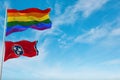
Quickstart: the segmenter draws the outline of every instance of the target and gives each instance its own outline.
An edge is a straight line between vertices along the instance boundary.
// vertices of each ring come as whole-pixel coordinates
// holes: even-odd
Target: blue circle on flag
[[[15,45],[14,47],[13,45],[13,50],[15,53],[16,54],[19,56],[23,54],[23,48],[21,46],[17,45]]]

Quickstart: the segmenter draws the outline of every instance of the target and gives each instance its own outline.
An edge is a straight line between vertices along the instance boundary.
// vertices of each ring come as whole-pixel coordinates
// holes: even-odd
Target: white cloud
[[[75,40],[75,42],[78,42],[83,43],[81,42],[86,43],[92,43],[99,39],[103,38],[104,37],[109,33],[106,29],[102,28],[97,28],[99,27],[91,29],[90,30],[82,35],[78,36]]]
[[[110,35],[113,36],[120,36],[120,27],[112,30]]]
[[[109,1],[107,0],[96,0],[98,1],[94,0],[79,0],[75,6],[74,7],[74,12],[82,11],[83,12],[83,16],[86,17],[87,17],[95,11],[99,9],[107,2]]]
[[[62,48],[68,48],[73,45],[73,43],[74,37],[72,36],[67,36],[67,34],[62,34],[62,36],[58,39],[59,47]]]
[[[101,64],[108,65],[120,65],[120,59],[114,59],[112,60],[106,61]]]
[[[64,10],[66,11],[61,14],[57,16],[56,17],[53,21],[53,25],[54,27],[64,24],[73,24],[78,18],[79,14],[77,13],[84,13],[82,15],[85,17],[87,17],[95,11],[101,8],[108,0],[80,0],[76,1],[77,2],[73,5],[69,6]],[[61,6],[57,4],[56,6],[57,8]],[[58,9],[57,11],[59,12]]]
[[[119,40],[120,32],[120,22],[119,24],[120,19],[118,18],[114,20],[114,21],[102,24],[95,28],[93,28],[88,31],[87,31],[84,33],[76,37],[75,42],[84,43],[92,43],[96,42],[100,40],[104,40],[103,41],[105,40],[107,43],[107,41],[112,39],[113,41],[114,37],[117,37]]]
[[[39,55],[41,57],[37,58],[41,61],[43,61],[47,55],[48,53],[47,46],[48,48],[49,42],[51,40],[47,39],[45,40],[44,41],[42,44],[41,43],[39,47],[38,45]]]

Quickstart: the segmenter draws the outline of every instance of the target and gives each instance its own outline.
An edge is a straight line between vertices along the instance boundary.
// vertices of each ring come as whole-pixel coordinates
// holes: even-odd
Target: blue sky
[[[120,80],[120,1],[118,0],[3,0],[5,1],[0,1],[0,21],[1,19],[0,26],[0,43],[2,44],[2,42],[4,25],[5,7],[18,9],[20,10],[28,8],[34,7],[42,9],[51,8],[50,17],[50,18],[52,22],[52,28],[47,30],[41,31],[30,29],[26,30],[26,31],[14,33],[5,38],[6,41],[10,40],[13,41],[27,40],[31,41],[38,40],[38,42],[37,47],[39,51],[39,55],[37,57],[29,58],[25,57],[21,57],[14,59],[9,60],[3,64],[3,75],[2,80]],[[2,56],[2,46],[1,44],[0,48],[1,52],[0,52]]]

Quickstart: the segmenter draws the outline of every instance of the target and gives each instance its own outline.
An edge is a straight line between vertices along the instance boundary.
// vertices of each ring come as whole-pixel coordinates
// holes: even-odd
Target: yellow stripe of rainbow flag
[[[30,21],[43,21],[49,18],[49,15],[46,15],[42,17],[29,16],[17,16],[13,17],[15,16],[11,17],[8,17],[7,22],[18,21],[25,21],[23,22]]]

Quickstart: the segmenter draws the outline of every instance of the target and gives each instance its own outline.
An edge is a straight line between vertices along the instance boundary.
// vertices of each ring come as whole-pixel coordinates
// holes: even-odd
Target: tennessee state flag
[[[31,42],[26,40],[21,40],[23,41],[14,42],[10,41],[6,41],[5,44],[5,52],[4,61],[9,60],[7,59],[17,58],[21,56],[32,57],[37,56],[38,55],[38,51],[36,47],[37,41],[35,41]]]

